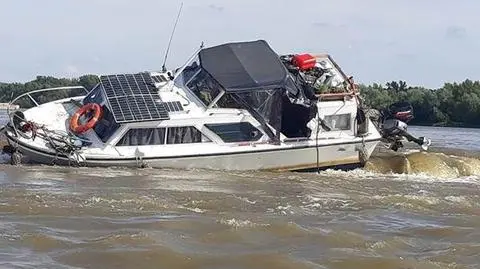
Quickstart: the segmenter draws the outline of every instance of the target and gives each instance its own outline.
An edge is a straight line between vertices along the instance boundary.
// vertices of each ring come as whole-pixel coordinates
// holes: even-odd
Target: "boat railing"
[[[82,86],[66,86],[64,87],[59,87],[40,89],[27,92],[20,95],[13,99],[9,104],[7,108],[7,114],[11,122],[13,123],[14,117],[20,117],[14,113],[11,113],[11,109],[16,110],[14,111],[22,110],[22,107],[15,103],[26,96],[29,100],[33,103],[34,107],[41,105],[41,103],[45,103],[50,102],[56,100],[66,99],[67,98],[80,97],[88,94],[88,90]],[[62,96],[62,98],[58,98],[58,96],[52,96],[56,98],[50,101],[42,102],[40,100],[36,100],[34,94],[49,92],[62,91],[71,91],[80,90],[84,92],[84,95],[70,95]],[[16,134],[18,134],[15,124],[10,124]],[[43,94],[42,97],[46,97]],[[20,120],[24,120],[22,117]]]
[[[359,94],[358,87],[355,83],[352,77],[347,76],[345,72],[342,69],[330,55],[326,53],[313,54],[316,59],[325,60],[329,61],[338,72],[344,81],[344,87],[343,91],[339,92],[332,91],[328,91],[325,93],[317,93],[316,96],[325,101],[334,100],[339,100],[347,98],[352,98]]]
[[[358,92],[354,90],[354,91],[343,92],[337,93],[328,93],[316,94],[316,95],[319,99],[319,101],[328,101],[339,100],[343,100],[346,98],[353,98],[359,94]]]
[[[48,92],[68,91],[71,92],[80,90],[84,92],[83,96],[78,94],[74,95],[67,94],[60,99],[68,98],[84,96],[84,95],[88,94],[88,90],[82,86],[66,86],[64,87],[59,87],[40,89],[27,92],[20,95],[15,98],[10,102],[7,111],[10,115],[10,108],[18,101],[25,97],[27,97],[35,107],[40,105],[44,103],[50,102],[59,99],[57,95],[52,95],[52,100],[43,100],[43,102],[34,97],[37,94]],[[43,99],[49,96],[42,95]]]

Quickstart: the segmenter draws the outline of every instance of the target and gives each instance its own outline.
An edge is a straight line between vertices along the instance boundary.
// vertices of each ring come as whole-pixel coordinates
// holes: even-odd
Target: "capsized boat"
[[[101,75],[97,85],[89,91],[82,87],[68,87],[38,90],[16,97],[13,103],[19,103],[26,98],[33,103],[31,108],[12,112],[5,133],[18,161],[48,164],[98,166],[121,166],[167,168],[199,168],[229,170],[304,170],[343,166],[362,166],[369,158],[383,136],[370,118],[365,116],[358,90],[352,80],[346,76],[330,55],[324,54],[315,55],[307,54],[278,55],[265,40],[227,43],[207,48],[201,47],[183,67],[166,72],[145,72],[133,74]]]

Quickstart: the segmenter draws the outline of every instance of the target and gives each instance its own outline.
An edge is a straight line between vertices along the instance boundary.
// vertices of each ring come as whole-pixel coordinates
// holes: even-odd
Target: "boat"
[[[201,46],[183,66],[172,70],[152,71],[129,74],[99,75],[99,83],[89,91],[81,86],[43,89],[23,94],[11,101],[17,104],[26,99],[33,103],[29,108],[9,112],[10,121],[3,129],[17,161],[45,164],[109,167],[141,167],[195,169],[300,171],[338,167],[360,167],[366,163],[382,137],[379,128],[365,113],[357,86],[328,54],[277,54],[265,40],[226,43],[210,47]]]

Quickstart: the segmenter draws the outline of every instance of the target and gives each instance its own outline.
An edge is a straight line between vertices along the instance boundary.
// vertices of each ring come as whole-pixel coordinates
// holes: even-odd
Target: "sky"
[[[174,68],[183,64],[198,48],[203,41],[207,47],[229,42],[265,39],[278,54],[297,53],[329,53],[348,75],[354,76],[356,83],[383,83],[394,80],[405,80],[408,84],[436,88],[440,87],[446,82],[480,79],[480,0],[468,0],[289,0],[183,0],[184,5],[168,57],[167,68]],[[0,0],[0,82],[24,82],[32,80],[38,75],[65,77],[77,77],[84,74],[105,74],[138,72],[161,69],[164,55],[180,5],[181,0]]]

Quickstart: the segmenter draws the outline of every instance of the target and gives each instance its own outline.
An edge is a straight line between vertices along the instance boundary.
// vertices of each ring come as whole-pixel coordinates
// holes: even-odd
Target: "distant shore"
[[[409,124],[409,126],[414,126],[429,127],[433,127],[452,128],[462,128],[475,129],[480,128],[480,125],[472,125],[461,123],[420,123],[417,123],[413,124]]]

